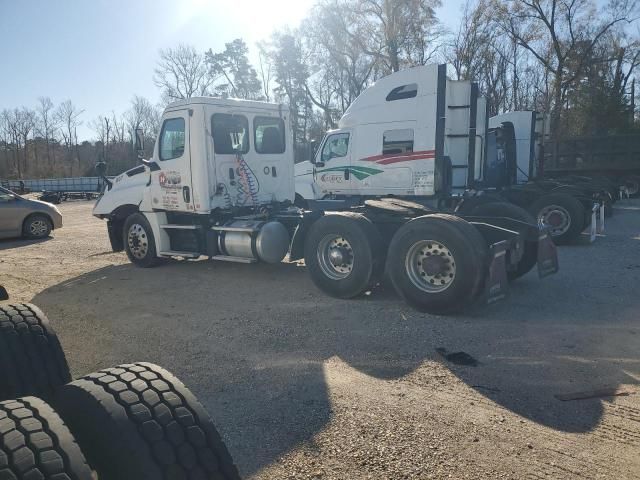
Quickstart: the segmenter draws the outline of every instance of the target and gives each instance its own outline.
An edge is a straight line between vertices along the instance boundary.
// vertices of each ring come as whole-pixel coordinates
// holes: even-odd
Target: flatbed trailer
[[[58,203],[70,199],[96,199],[104,187],[105,183],[103,178],[96,176],[94,177],[74,177],[60,178],[26,179],[0,180],[0,185],[8,189],[22,194],[26,193],[39,192],[42,194],[39,198],[52,203]]]

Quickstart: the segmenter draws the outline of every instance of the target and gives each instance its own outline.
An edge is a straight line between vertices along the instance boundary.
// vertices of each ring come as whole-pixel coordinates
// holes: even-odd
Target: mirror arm
[[[143,159],[141,159],[142,164],[149,168],[151,172],[160,170],[160,168],[158,164],[154,161],[147,160]]]

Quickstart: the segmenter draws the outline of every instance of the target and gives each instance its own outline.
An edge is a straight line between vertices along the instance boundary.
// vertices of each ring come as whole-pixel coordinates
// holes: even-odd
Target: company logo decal
[[[352,166],[347,167],[335,167],[316,171],[319,176],[320,180],[324,182],[335,183],[341,183],[345,180],[344,175],[345,170],[346,170],[357,179],[360,180],[376,174],[383,173],[383,170],[368,167]]]

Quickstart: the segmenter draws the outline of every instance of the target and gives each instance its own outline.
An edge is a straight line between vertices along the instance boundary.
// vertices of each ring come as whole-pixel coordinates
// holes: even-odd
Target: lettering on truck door
[[[337,194],[344,193],[349,193],[352,189],[354,173],[351,168],[351,161],[352,141],[350,132],[338,132],[330,135],[326,138],[316,162],[315,169],[315,173],[316,183],[322,194],[328,194],[333,193]]]

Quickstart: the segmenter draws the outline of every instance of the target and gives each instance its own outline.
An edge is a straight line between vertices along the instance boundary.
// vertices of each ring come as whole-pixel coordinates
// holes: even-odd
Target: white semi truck
[[[443,172],[450,168],[452,201],[458,212],[471,215],[486,213],[500,214],[545,224],[557,243],[573,242],[590,223],[594,203],[599,201],[600,190],[587,191],[572,184],[552,182],[522,185],[535,176],[536,155],[543,126],[535,112],[515,112],[488,118],[486,101],[472,82],[446,79],[445,110],[445,128],[442,137],[444,154],[449,164],[439,170]],[[296,204],[302,207],[323,208],[328,205],[338,208],[385,196],[397,196],[421,203],[432,203],[435,198],[432,179],[425,180],[428,162],[435,155],[434,145],[439,137],[432,119],[423,113],[431,107],[417,96],[411,105],[409,101],[393,103],[390,86],[397,85],[403,88],[399,93],[408,96],[433,67],[424,67],[405,70],[382,79],[355,101],[340,120],[337,129],[327,133],[313,159],[295,164]],[[501,213],[495,205],[487,208],[481,204],[503,202]],[[504,206],[505,201],[521,208],[520,212]]]
[[[357,99],[344,117],[359,126],[362,118],[374,118],[384,112],[392,119],[408,108],[418,112],[419,121],[372,122],[328,137],[322,149],[323,170],[321,180],[328,186],[341,185],[346,191],[355,187],[357,181],[376,188],[382,165],[395,165],[393,174],[402,180],[402,189],[433,198],[433,207],[392,198],[355,204],[338,212],[329,207],[312,211],[295,208],[294,163],[288,110],[283,106],[260,102],[203,97],[175,102],[165,109],[152,158],[108,182],[106,189],[95,205],[93,215],[106,220],[113,251],[125,250],[131,262],[143,267],[155,266],[160,258],[209,256],[213,260],[248,263],[304,260],[314,284],[327,294],[342,298],[356,297],[372,287],[387,273],[397,292],[412,306],[426,312],[445,313],[459,309],[481,296],[491,301],[505,295],[508,279],[524,274],[537,263],[540,277],[557,272],[557,257],[548,233],[536,225],[500,215],[461,218],[445,207],[451,188],[449,161],[445,154],[446,138],[447,79],[445,66],[422,67],[419,77],[406,84],[401,73],[380,80]],[[333,171],[330,163],[341,155],[354,159],[348,168]],[[138,150],[142,150],[140,135],[136,135]],[[420,168],[406,169],[407,162]]]

